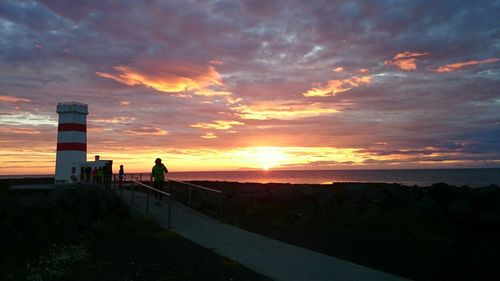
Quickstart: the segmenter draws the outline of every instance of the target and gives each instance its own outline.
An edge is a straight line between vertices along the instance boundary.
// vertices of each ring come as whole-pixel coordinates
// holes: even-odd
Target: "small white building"
[[[87,161],[83,163],[81,163],[80,168],[80,177],[78,178],[80,181],[89,182],[93,182],[95,181],[94,176],[94,169],[109,169],[108,174],[109,175],[107,176],[112,175],[112,170],[113,160],[101,160],[99,155],[96,155],[94,161]]]

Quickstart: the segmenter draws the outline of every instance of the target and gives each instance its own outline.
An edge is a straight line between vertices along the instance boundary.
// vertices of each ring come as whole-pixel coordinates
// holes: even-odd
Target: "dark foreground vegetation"
[[[359,183],[339,183],[331,185],[307,185],[206,182],[197,181],[192,183],[224,191],[225,198],[222,219],[246,229],[280,240],[384,271],[417,280],[500,280],[500,191],[496,185],[480,188],[455,187],[444,184],[436,184],[429,187],[410,187],[393,184]],[[211,215],[219,216],[217,205],[201,199],[201,194],[193,194],[193,203],[196,208]],[[173,185],[173,190],[182,201],[186,196],[176,191],[182,187]],[[204,198],[212,196],[213,202],[218,202],[214,195],[204,194]]]
[[[87,280],[128,280],[145,281],[162,280],[269,280],[233,261],[216,254],[211,250],[196,245],[171,232],[162,229],[150,220],[130,218],[127,211],[113,191],[99,188],[76,188],[37,192],[12,192],[7,190],[7,185],[4,181],[0,189],[0,281],[15,280],[43,281],[54,280],[82,281]],[[45,183],[31,179],[25,183]]]
[[[339,183],[331,185],[305,185],[216,182],[192,182],[200,185],[224,191],[222,195],[191,190],[193,207],[227,222],[270,237],[387,272],[417,280],[500,280],[500,188],[496,186],[479,188],[457,187],[441,184],[425,187],[410,187],[393,184],[359,183]],[[131,219],[112,191],[100,189],[79,189],[48,191],[31,194],[24,191],[13,194],[7,191],[5,182],[0,180],[0,280],[231,280],[266,280],[235,263],[159,228],[151,222]],[[187,202],[187,187],[171,184],[176,200]],[[38,182],[30,178],[24,184]]]

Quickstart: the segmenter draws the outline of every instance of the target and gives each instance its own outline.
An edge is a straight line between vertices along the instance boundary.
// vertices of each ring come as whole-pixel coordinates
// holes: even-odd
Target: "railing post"
[[[132,180],[132,191],[131,202],[133,205],[134,201],[135,188],[135,184]]]
[[[142,182],[142,174],[143,173],[139,174],[139,181]]]
[[[149,214],[149,197],[150,189],[147,189],[146,192],[146,214]]]
[[[221,200],[220,198],[220,204],[219,208],[220,206],[219,215],[219,221],[222,222],[223,220],[223,207],[224,201],[225,197],[224,199],[224,195],[222,192],[220,195]]]
[[[188,205],[189,209],[192,209],[192,188],[193,187],[189,186],[188,195]]]
[[[171,226],[171,215],[172,199],[170,194],[169,198],[168,213],[168,229],[169,229],[173,228]]]

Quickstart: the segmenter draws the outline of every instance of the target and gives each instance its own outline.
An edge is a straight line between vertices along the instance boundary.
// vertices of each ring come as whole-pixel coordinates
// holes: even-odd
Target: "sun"
[[[238,150],[231,156],[236,159],[241,159],[240,165],[246,168],[259,169],[266,171],[279,167],[285,163],[288,163],[290,160],[290,156],[283,147],[256,146],[257,147],[247,147]]]
[[[286,158],[286,157],[282,150],[278,147],[256,147],[253,155],[256,163],[258,163],[262,169],[262,170],[267,171],[271,169],[280,165]]]

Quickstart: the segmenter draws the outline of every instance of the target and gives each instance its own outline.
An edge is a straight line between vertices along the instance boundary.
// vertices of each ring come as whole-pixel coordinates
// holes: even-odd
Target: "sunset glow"
[[[88,159],[98,154],[104,159],[113,159],[116,165],[124,164],[127,172],[149,171],[156,157],[163,158],[171,171],[369,169],[416,168],[494,167],[500,166],[500,67],[497,19],[498,5],[493,2],[422,1],[395,5],[390,1],[175,1],[97,2],[25,1],[7,0],[0,11],[0,174],[53,174],[56,148],[58,102],[74,101],[88,104],[87,129]]]
[[[424,52],[415,52],[413,53],[411,52],[406,51],[401,53],[396,54],[392,60],[388,60],[384,61],[384,64],[389,65],[393,65],[401,69],[402,70],[409,71],[416,70],[417,66],[416,61],[420,58],[428,55],[430,53]]]
[[[500,59],[498,58],[491,58],[479,61],[474,60],[463,62],[454,63],[438,67],[436,70],[438,72],[452,72],[462,68],[466,66],[488,63],[492,63],[500,61]]]

